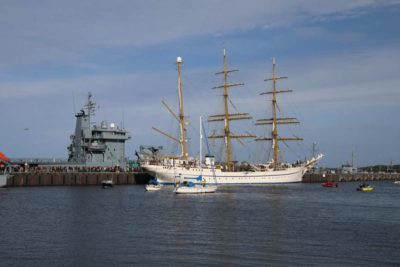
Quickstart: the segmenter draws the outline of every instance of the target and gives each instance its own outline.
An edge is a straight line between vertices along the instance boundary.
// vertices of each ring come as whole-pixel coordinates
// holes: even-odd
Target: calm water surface
[[[0,189],[0,266],[180,266],[332,266],[400,266],[400,186],[389,182],[375,182],[375,192],[363,193],[355,191],[358,183],[343,183],[337,188],[323,188],[318,184],[302,184],[267,186],[221,187],[219,193],[206,195],[174,195],[171,186],[159,192],[144,192],[143,186],[119,186],[105,190],[100,187],[33,187]]]

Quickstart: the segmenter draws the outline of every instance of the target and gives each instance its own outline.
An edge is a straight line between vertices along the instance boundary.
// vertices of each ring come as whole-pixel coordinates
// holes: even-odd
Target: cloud
[[[357,41],[361,41],[364,36],[362,33],[358,32],[351,31],[341,32],[331,32],[321,27],[315,26],[311,26],[309,27],[299,27],[295,30],[297,35],[304,38],[313,38],[315,37],[327,39],[331,41],[346,43],[351,43]]]
[[[75,124],[72,109],[75,95],[75,111],[81,107],[88,91],[92,91],[94,99],[101,107],[96,113],[96,121],[104,120],[120,123],[123,119],[126,128],[134,135],[127,148],[129,156],[140,144],[167,145],[167,139],[150,130],[153,125],[174,135],[176,127],[173,120],[159,102],[164,100],[177,110],[177,87],[175,66],[162,67],[166,58],[159,59],[168,46],[178,46],[175,50],[168,47],[168,52],[175,53],[181,50],[190,55],[187,60],[183,73],[185,110],[192,124],[191,128],[194,154],[197,147],[198,116],[220,112],[221,91],[209,89],[221,81],[212,74],[220,69],[221,57],[213,61],[215,45],[207,42],[213,38],[222,39],[232,36],[231,46],[236,50],[228,61],[242,70],[232,76],[232,82],[245,82],[244,88],[232,90],[231,97],[239,112],[249,112],[256,118],[266,117],[269,108],[265,98],[259,97],[259,93],[267,90],[268,86],[263,80],[270,73],[271,65],[266,60],[281,47],[289,46],[298,53],[287,54],[285,48],[278,59],[278,72],[289,77],[281,86],[295,90],[292,95],[282,97],[282,109],[289,115],[300,111],[299,119],[307,126],[304,138],[318,141],[328,150],[337,151],[328,145],[331,140],[346,143],[332,132],[339,126],[348,129],[348,143],[358,141],[357,126],[373,113],[384,115],[382,109],[393,111],[400,100],[398,90],[400,82],[398,76],[400,50],[395,44],[374,46],[368,42],[369,35],[365,36],[350,27],[340,32],[317,25],[317,21],[338,20],[358,16],[374,8],[394,5],[399,1],[250,1],[187,1],[104,1],[44,1],[39,2],[23,1],[1,2],[0,14],[0,106],[9,119],[2,121],[2,127],[9,130],[0,132],[0,140],[7,140],[2,149],[12,156],[67,157],[66,147]],[[316,52],[310,43],[306,43],[308,53],[289,41],[297,38],[285,38],[294,31],[305,39],[326,38],[344,43],[345,49],[325,48]],[[123,50],[140,51],[156,47],[159,53],[146,53],[134,67],[107,68],[108,59],[115,64],[128,64]],[[242,126],[235,123],[234,133],[246,132],[254,129],[250,122]],[[346,43],[367,39],[364,46],[347,47]],[[255,29],[263,33],[259,40],[247,33]],[[332,116],[343,125],[326,127]],[[193,37],[197,38],[187,47],[176,45]],[[49,71],[59,68],[54,76],[36,70],[42,68]],[[25,69],[32,69],[31,77],[24,77]],[[275,31],[283,34],[271,41]],[[369,136],[361,146],[368,148]],[[360,115],[364,117],[348,117],[348,113]],[[6,80],[10,73],[19,77]],[[98,64],[97,57],[108,58]],[[65,75],[66,64],[72,71]],[[29,133],[23,132],[24,127],[30,127]],[[142,60],[150,58],[151,64]],[[388,147],[387,154],[394,154]]]
[[[294,90],[294,95],[297,103],[305,106],[316,103],[320,105],[346,105],[357,102],[357,106],[373,106],[396,105],[400,99],[398,70],[400,59],[400,49],[396,46],[382,46],[357,50],[350,49],[344,52],[338,52],[330,54],[318,54],[314,56],[287,58],[281,60],[277,58],[277,66],[278,74],[290,77],[280,83],[283,88],[287,87]],[[272,67],[260,61],[247,66],[240,67],[244,73],[242,77],[248,88],[270,88],[269,85],[262,82]],[[252,102],[253,97],[248,100],[243,99],[241,101]],[[264,90],[259,89],[258,93]]]
[[[112,2],[104,0],[68,1],[56,1],[45,0],[40,2],[24,1],[10,1],[2,4],[0,11],[0,33],[2,40],[0,47],[1,68],[23,64],[36,64],[52,61],[74,62],[98,49],[126,46],[153,45],[164,43],[186,37],[195,36],[224,34],[235,31],[242,31],[258,27],[276,27],[280,25],[289,25],[295,22],[316,17],[325,17],[337,14],[343,14],[359,12],[364,9],[379,6],[393,4],[398,1],[348,1],[344,0],[323,2],[317,1],[276,1],[254,0],[246,3],[238,0],[226,2],[227,1],[186,1],[180,0],[164,2],[156,1],[137,1],[117,0]]]

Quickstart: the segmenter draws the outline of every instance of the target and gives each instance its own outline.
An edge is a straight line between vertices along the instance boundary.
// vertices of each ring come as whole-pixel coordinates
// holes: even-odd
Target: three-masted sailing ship
[[[201,159],[195,159],[188,157],[185,138],[186,130],[186,125],[183,107],[183,100],[181,74],[181,66],[182,60],[179,56],[177,59],[178,81],[179,103],[179,115],[175,114],[172,109],[162,102],[179,123],[180,127],[180,139],[176,138],[154,127],[152,128],[178,143],[181,148],[181,152],[180,156],[165,156],[155,159],[147,159],[142,164],[142,168],[153,176],[157,178],[160,183],[174,183],[178,177],[179,181],[186,180],[196,183],[198,177],[201,173],[202,178],[206,183],[229,184],[258,184],[281,183],[290,183],[301,182],[302,178],[306,171],[316,163],[324,155],[320,155],[304,162],[286,163],[279,161],[279,142],[285,141],[303,140],[297,137],[290,138],[282,137],[278,134],[278,125],[285,124],[299,123],[296,118],[280,118],[277,114],[277,94],[288,92],[292,90],[277,90],[277,81],[288,77],[278,77],[275,68],[275,60],[273,60],[272,73],[272,77],[264,81],[272,81],[272,91],[263,93],[261,95],[267,94],[272,95],[272,118],[257,120],[257,125],[272,125],[271,137],[266,137],[256,138],[256,136],[251,134],[235,134],[231,132],[230,121],[252,119],[248,113],[231,113],[229,109],[229,89],[233,87],[244,85],[241,83],[228,84],[228,74],[239,70],[235,69],[228,69],[226,53],[224,49],[223,64],[223,70],[215,74],[219,75],[223,75],[223,84],[212,89],[223,89],[224,110],[224,114],[213,115],[209,116],[208,122],[224,122],[224,127],[220,134],[214,134],[208,137],[210,139],[222,139],[224,143],[226,155],[226,160],[216,165],[214,156],[206,155],[204,163]],[[271,161],[267,163],[257,164],[252,164],[245,170],[241,170],[235,163],[232,158],[232,139],[241,139],[244,138],[253,138],[258,141],[272,141],[273,156]]]

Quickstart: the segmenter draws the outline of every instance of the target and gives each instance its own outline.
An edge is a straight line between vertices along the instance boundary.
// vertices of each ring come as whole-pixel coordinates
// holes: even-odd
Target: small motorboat
[[[105,188],[110,188],[114,186],[113,180],[111,179],[108,179],[104,180],[100,183],[102,183],[102,187]]]
[[[177,194],[194,194],[211,193],[215,193],[217,189],[217,186],[213,186],[202,184],[203,185],[194,184],[193,182],[189,182],[185,181],[183,183],[178,185],[175,189],[174,192]]]
[[[148,191],[157,191],[161,189],[162,187],[162,185],[158,184],[148,184],[146,185],[145,186],[145,190]]]
[[[400,184],[400,180],[396,181],[393,182],[396,184]]]
[[[162,186],[157,180],[157,178],[153,178],[155,179],[151,179],[148,184],[145,185],[145,190],[148,191],[157,191],[161,189],[162,187]]]
[[[374,190],[374,188],[370,185],[367,183],[362,183],[357,189],[357,191],[366,192],[370,192]]]
[[[327,181],[320,184],[324,187],[338,187],[338,183],[336,182],[331,181]]]

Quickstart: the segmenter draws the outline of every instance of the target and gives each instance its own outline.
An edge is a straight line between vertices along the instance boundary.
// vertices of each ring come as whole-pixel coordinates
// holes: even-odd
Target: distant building
[[[351,163],[348,163],[341,166],[341,173],[348,174],[353,174],[358,172],[358,168],[355,167],[354,161],[355,155],[354,151],[352,151],[351,156]]]
[[[358,169],[352,165],[350,164],[344,164],[346,165],[342,165],[341,170],[342,173],[347,174],[353,174],[358,172]]]

